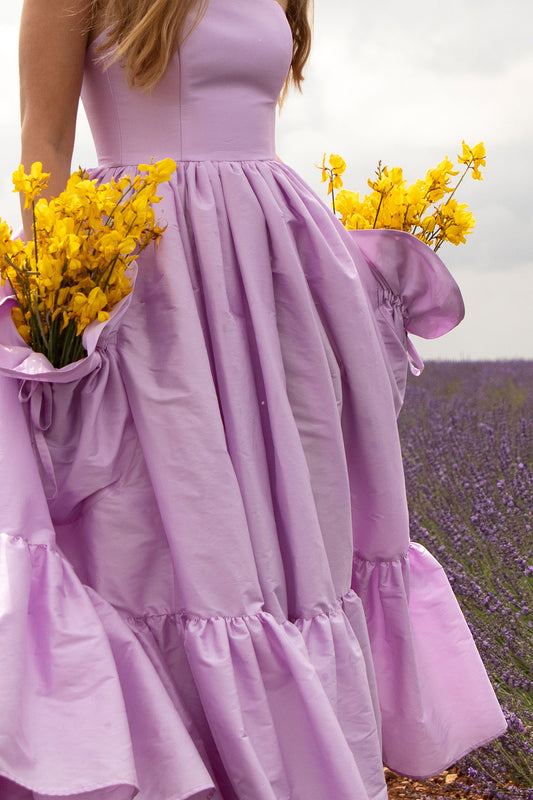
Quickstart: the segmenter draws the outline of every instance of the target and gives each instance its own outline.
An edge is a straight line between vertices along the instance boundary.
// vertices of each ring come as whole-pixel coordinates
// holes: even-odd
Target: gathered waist
[[[177,165],[198,164],[248,164],[273,162],[277,164],[283,163],[275,156],[271,156],[258,158],[178,158],[174,155],[168,153],[163,155],[138,157],[138,158],[128,162],[109,159],[105,157],[98,159],[97,169],[120,170],[137,170],[140,163],[151,163],[166,158],[171,158],[175,161]]]

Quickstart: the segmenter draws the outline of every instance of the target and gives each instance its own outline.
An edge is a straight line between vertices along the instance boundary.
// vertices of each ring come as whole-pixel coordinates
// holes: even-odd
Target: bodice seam
[[[118,139],[120,156],[122,160],[124,150],[123,145],[123,141],[122,128],[118,111],[118,99],[114,89],[109,70],[105,70],[105,77],[111,95],[113,99],[113,111],[115,118],[115,122],[118,133]]]
[[[195,158],[185,159],[187,158],[174,159],[178,165],[181,164],[242,164],[253,165],[259,163],[273,163],[281,166],[282,162],[279,162],[277,158],[271,156],[266,158],[234,159],[219,159]],[[138,170],[138,163],[114,163],[110,164],[104,163],[99,163],[97,169],[115,170],[128,169]],[[277,0],[271,0],[272,3]]]

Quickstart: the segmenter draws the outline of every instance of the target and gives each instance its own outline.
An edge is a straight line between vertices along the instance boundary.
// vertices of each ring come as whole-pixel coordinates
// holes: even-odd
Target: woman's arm
[[[21,161],[27,172],[35,161],[42,161],[44,170],[51,173],[47,196],[57,195],[63,190],[70,174],[78,105],[89,28],[91,4],[89,0],[24,0],[21,20],[19,54],[21,101]],[[31,230],[29,210],[22,213],[27,236]]]

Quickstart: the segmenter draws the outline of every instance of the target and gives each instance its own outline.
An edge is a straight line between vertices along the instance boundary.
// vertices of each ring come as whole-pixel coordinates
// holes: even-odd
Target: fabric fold
[[[0,418],[2,422],[2,448],[0,455],[2,526],[0,533],[0,659],[0,792],[9,800],[50,800],[59,796],[75,800],[129,800],[138,796],[139,786],[155,787],[151,800],[173,800],[177,797],[206,800],[215,787],[182,721],[169,702],[157,676],[132,633],[121,622],[117,611],[83,586],[73,568],[56,545],[55,534],[37,468],[25,419],[18,397],[17,382],[0,376]],[[145,740],[145,726],[159,737]],[[141,707],[141,698],[147,698],[147,708]]]
[[[353,586],[365,609],[382,715],[383,757],[388,768],[412,777],[425,778],[439,773],[466,754],[472,747],[480,746],[505,733],[506,723],[466,622],[442,568],[421,544],[411,543],[407,554],[391,561],[369,561],[356,557],[354,561]]]
[[[91,590],[81,586],[72,569],[58,551],[44,544],[30,545],[22,538],[0,534],[0,559],[2,598],[0,667],[3,675],[0,690],[0,775],[4,775],[5,797],[17,796],[14,784],[27,789],[38,800],[67,796],[75,800],[104,796],[110,800],[129,800],[135,796],[144,800],[173,800],[177,797],[199,800],[215,797],[213,782],[185,726],[138,641],[114,609]]]
[[[30,545],[22,538],[0,534],[0,553],[2,597],[0,666],[2,675],[0,690],[0,774],[44,796],[68,795],[75,796],[99,789],[109,789],[112,800],[130,800],[135,794],[138,784],[126,714],[111,650],[88,598],[67,564],[56,551],[44,544]]]

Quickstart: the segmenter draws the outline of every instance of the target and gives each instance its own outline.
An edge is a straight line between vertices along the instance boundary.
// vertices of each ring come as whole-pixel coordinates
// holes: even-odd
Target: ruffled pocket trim
[[[419,375],[425,366],[409,337],[409,333],[428,339],[440,337],[456,327],[464,317],[465,309],[460,290],[453,277],[437,254],[423,242],[406,232],[389,229],[347,231],[347,241],[363,255],[364,261],[356,257],[354,259],[374,313],[382,351],[392,379],[397,413],[403,404],[408,366],[415,375]]]
[[[8,293],[9,286],[0,287],[0,375],[12,378],[42,382],[66,383],[80,379],[96,369],[101,363],[101,351],[118,327],[131,302],[133,290],[112,308],[108,319],[102,322],[95,320],[86,327],[82,335],[82,341],[88,356],[58,369],[53,366],[44,354],[34,352],[19,334],[11,318],[11,310],[16,303],[14,296]],[[138,266],[133,262],[129,276],[134,286]]]
[[[422,241],[407,232],[386,229],[382,230],[362,230],[349,232],[383,286],[400,299],[406,331],[427,339],[438,338],[451,330],[462,321],[465,311],[463,300],[457,283],[438,255]]]

